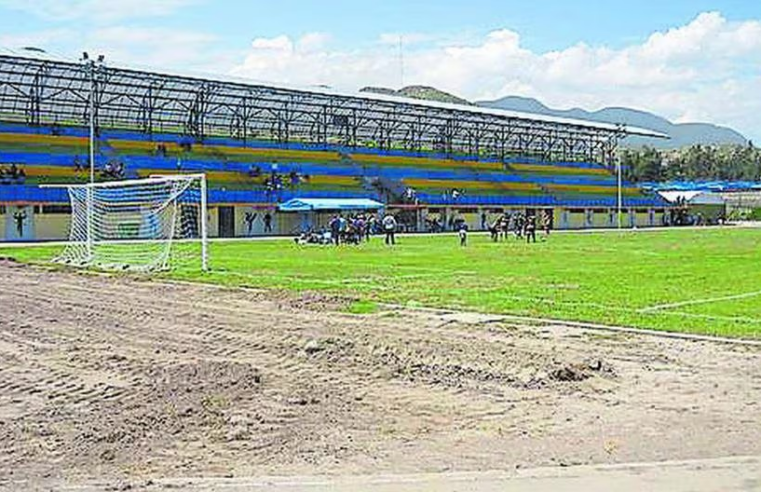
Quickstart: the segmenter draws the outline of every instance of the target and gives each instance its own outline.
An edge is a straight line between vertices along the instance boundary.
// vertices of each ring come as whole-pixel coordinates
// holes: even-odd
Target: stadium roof
[[[664,133],[639,127],[620,124],[619,125],[580,119],[557,117],[525,112],[503,110],[472,105],[457,104],[367,92],[352,93],[333,90],[329,87],[321,86],[297,86],[234,76],[229,74],[215,74],[199,72],[190,70],[182,71],[176,71],[169,69],[158,70],[154,68],[123,65],[119,68],[136,72],[145,72],[179,77],[247,85],[268,87],[292,91],[330,96],[345,97],[392,102],[400,104],[443,109],[534,121],[603,129],[613,131],[621,131],[628,135],[667,139],[671,138]],[[79,63],[72,60],[48,55],[44,52],[34,51],[35,58],[40,58],[67,63]]]
[[[279,210],[286,212],[317,211],[359,210],[376,210],[384,207],[384,204],[370,199],[322,199],[296,198],[279,205]]]
[[[138,129],[146,133],[171,131],[195,137],[226,136],[242,139],[272,139],[279,142],[334,143],[350,146],[374,145],[381,149],[431,150],[452,154],[482,155],[503,159],[511,154],[555,160],[565,159],[611,162],[619,139],[627,135],[668,138],[665,134],[636,127],[413,99],[372,93],[348,94],[321,87],[298,88],[219,75],[177,74],[106,65],[97,75],[96,117],[101,128]],[[31,125],[69,124],[86,125],[90,85],[89,74],[83,64],[34,52],[33,57],[0,55],[0,121],[24,121]]]

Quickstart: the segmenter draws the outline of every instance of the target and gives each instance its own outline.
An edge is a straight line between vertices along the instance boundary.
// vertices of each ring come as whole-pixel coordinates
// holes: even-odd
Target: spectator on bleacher
[[[292,189],[293,188],[294,188],[299,184],[300,180],[298,173],[294,170],[289,173],[289,183]]]
[[[101,172],[101,176],[108,179],[120,179],[124,177],[124,166],[122,162],[116,161],[109,161]]]
[[[85,170],[85,164],[83,160],[78,156],[79,155],[75,156],[73,162],[75,173],[80,172]]]
[[[166,144],[164,143],[158,143],[156,147],[156,155],[162,157],[167,157],[168,154]]]
[[[248,173],[250,177],[255,178],[261,176],[262,171],[260,167],[258,166],[251,166]]]

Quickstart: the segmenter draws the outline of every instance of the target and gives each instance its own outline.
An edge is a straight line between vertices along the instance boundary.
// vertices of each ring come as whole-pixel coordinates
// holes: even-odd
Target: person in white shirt
[[[382,224],[385,235],[385,241],[386,245],[395,245],[395,234],[397,226],[397,222],[393,215],[388,214],[382,219]]]

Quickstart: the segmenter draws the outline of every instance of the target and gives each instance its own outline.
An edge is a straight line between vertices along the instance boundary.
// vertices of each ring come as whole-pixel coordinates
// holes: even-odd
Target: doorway
[[[235,218],[234,207],[230,206],[223,206],[218,208],[218,219],[219,237],[224,238],[230,238],[235,237]]]

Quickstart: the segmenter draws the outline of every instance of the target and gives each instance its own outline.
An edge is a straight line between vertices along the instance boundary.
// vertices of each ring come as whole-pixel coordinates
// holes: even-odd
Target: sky
[[[495,99],[510,95],[533,97],[552,107],[594,110],[612,106],[625,106],[654,112],[677,122],[707,122],[733,127],[755,141],[761,141],[761,2],[754,0],[642,0],[631,2],[592,0],[521,0],[373,0],[265,0],[0,0],[0,52],[24,54],[23,47],[37,47],[55,55],[76,59],[82,51],[106,55],[106,64],[225,75],[299,86],[327,85],[337,90],[353,92],[367,85],[394,87],[415,84],[431,85],[471,100]]]

